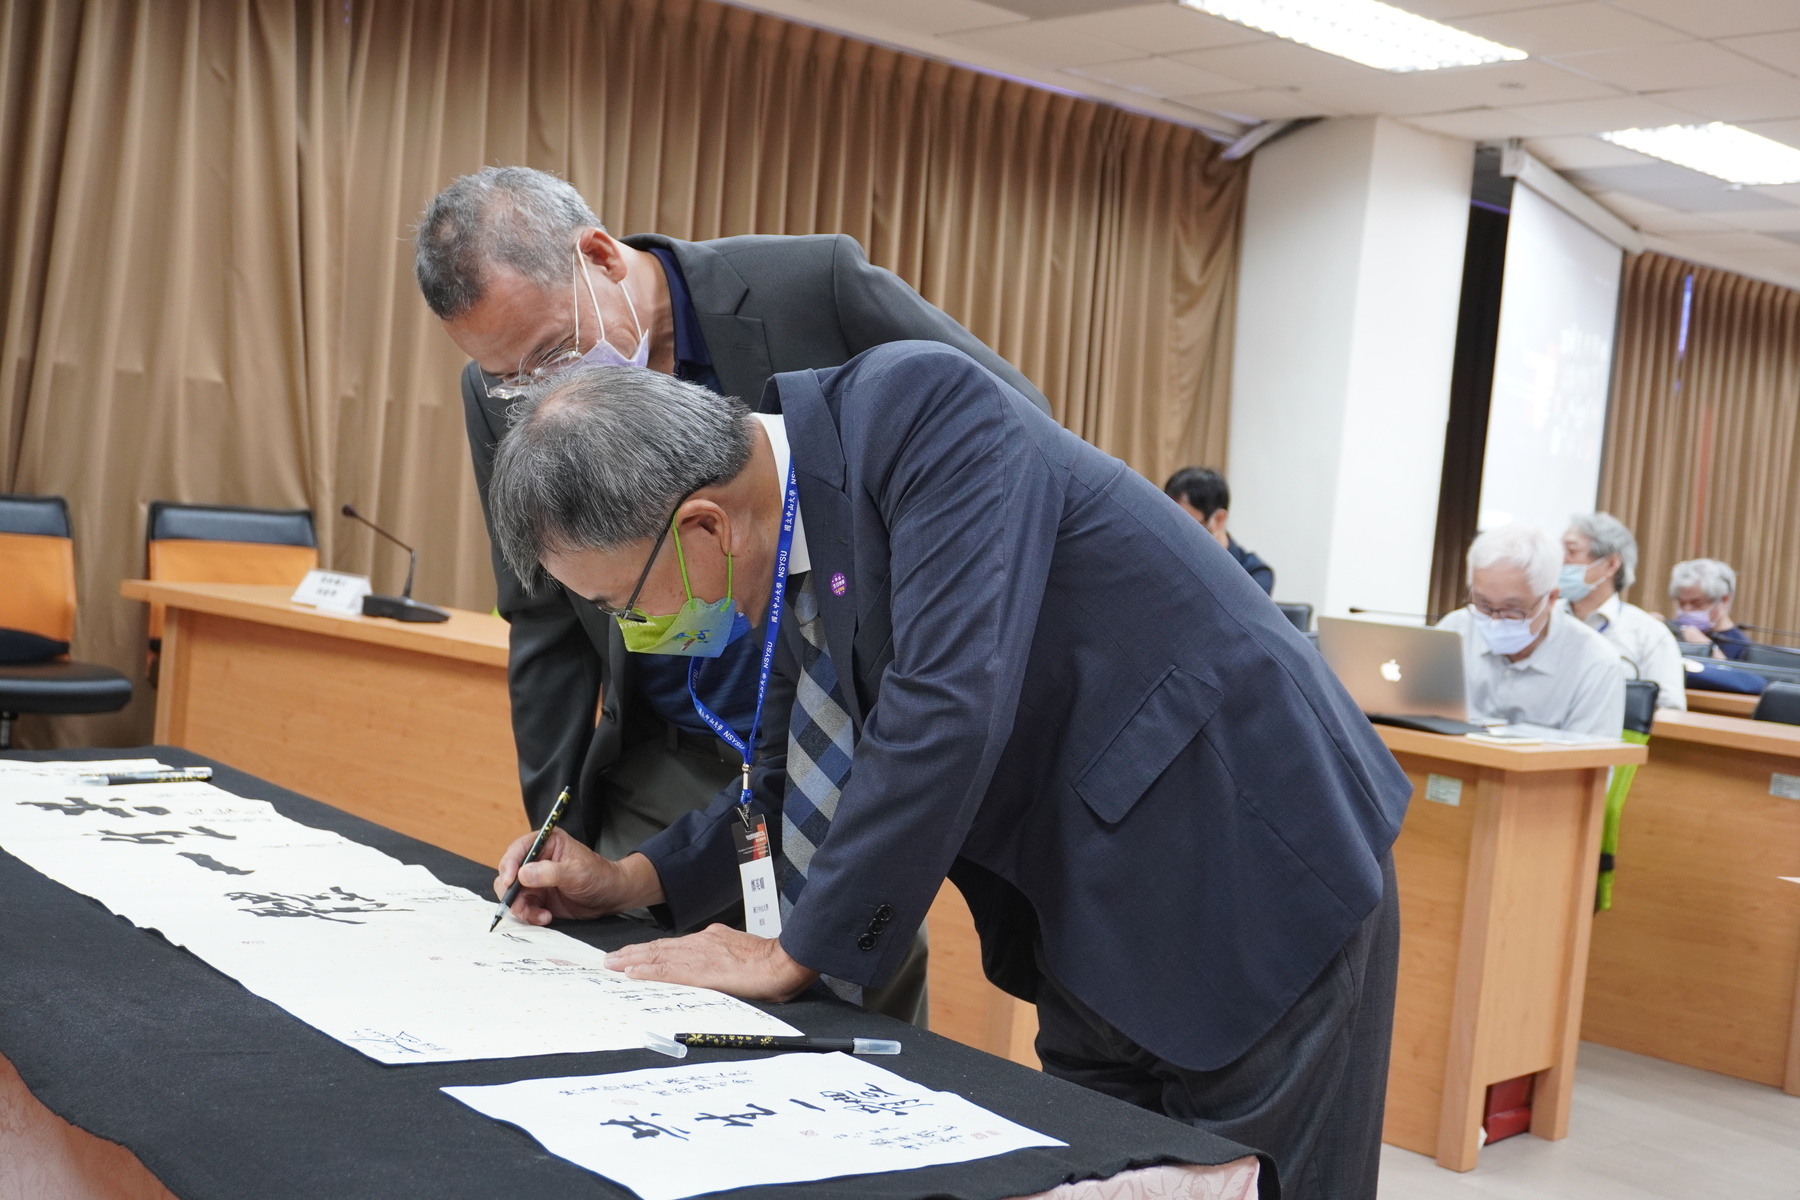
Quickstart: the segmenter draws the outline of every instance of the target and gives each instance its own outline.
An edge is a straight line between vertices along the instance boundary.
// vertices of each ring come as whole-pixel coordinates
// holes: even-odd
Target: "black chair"
[[[1277,602],[1277,606],[1285,617],[1302,633],[1309,632],[1312,624],[1313,606],[1309,604]]]
[[[1642,680],[1629,680],[1626,684],[1626,700],[1624,726],[1626,731],[1647,736],[1651,733],[1661,686],[1656,681]]]
[[[289,510],[186,504],[156,500],[149,507],[145,555],[148,579],[192,583],[229,583],[296,586],[319,564],[313,516],[309,509]],[[155,687],[164,620],[163,605],[150,603],[148,619],[148,678]]]
[[[1771,682],[1763,692],[1752,715],[1754,720],[1800,725],[1800,683],[1784,682]]]
[[[1744,647],[1744,656],[1738,662],[1761,666],[1775,667],[1791,670],[1800,669],[1800,651],[1788,648],[1751,642]]]
[[[132,684],[126,676],[106,666],[68,661],[67,652],[74,625],[76,605],[72,531],[66,502],[59,496],[0,495],[0,578],[7,582],[0,590],[0,626],[13,635],[12,645],[36,647],[35,652],[19,656],[0,667],[0,750],[10,749],[12,724],[20,714],[62,715],[112,712],[122,708],[132,699]]]

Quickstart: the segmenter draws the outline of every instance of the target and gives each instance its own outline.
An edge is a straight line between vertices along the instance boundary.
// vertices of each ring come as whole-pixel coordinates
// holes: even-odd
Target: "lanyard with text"
[[[695,686],[705,659],[695,657],[690,666],[688,685],[695,711],[713,732],[740,754],[742,765],[741,792],[737,811],[739,822],[735,835],[748,931],[770,938],[780,935],[780,919],[765,819],[752,813],[751,767],[774,656],[785,595],[787,571],[797,513],[797,487],[791,456],[785,486],[782,521],[761,656],[755,707],[748,737],[742,738],[700,700]]]

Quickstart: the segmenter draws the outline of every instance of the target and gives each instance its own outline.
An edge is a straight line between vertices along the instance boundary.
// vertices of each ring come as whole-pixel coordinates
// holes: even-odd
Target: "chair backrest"
[[[1800,725],[1800,684],[1788,682],[1772,682],[1764,690],[1753,713],[1754,720]]]
[[[1302,633],[1308,633],[1311,628],[1313,612],[1313,606],[1309,604],[1277,602],[1277,606],[1285,617]]]
[[[21,630],[64,643],[72,639],[75,620],[76,594],[71,526],[66,502],[61,497],[0,494],[0,581],[0,627]]]
[[[283,510],[179,504],[159,501],[151,504],[148,523],[147,564],[149,579],[176,582],[297,585],[318,563],[313,517],[309,510]],[[152,603],[149,616],[149,638],[161,638],[164,606]]]
[[[1629,680],[1626,684],[1626,698],[1624,728],[1627,732],[1649,735],[1652,729],[1661,686],[1657,682],[1648,680]]]
[[[1744,655],[1741,661],[1760,666],[1769,666],[1800,670],[1800,650],[1767,645],[1753,642],[1744,646]]]

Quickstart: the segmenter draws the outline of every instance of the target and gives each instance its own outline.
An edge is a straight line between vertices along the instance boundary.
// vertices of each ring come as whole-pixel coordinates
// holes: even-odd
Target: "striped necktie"
[[[782,814],[782,854],[776,866],[784,922],[802,892],[814,853],[825,839],[851,769],[854,744],[852,724],[842,698],[837,670],[827,650],[810,571],[792,598],[792,611],[804,642],[802,667],[790,716],[787,761],[787,785]],[[824,981],[837,996],[859,1003],[861,987],[826,976]]]

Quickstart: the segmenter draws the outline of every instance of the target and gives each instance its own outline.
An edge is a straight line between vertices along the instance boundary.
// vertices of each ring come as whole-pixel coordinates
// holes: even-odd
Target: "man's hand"
[[[765,938],[715,923],[697,934],[627,946],[606,956],[606,966],[636,979],[679,983],[715,989],[748,1000],[784,1002],[795,998],[817,980],[819,973],[801,965],[789,957],[777,939]]]
[[[617,862],[607,860],[561,830],[554,830],[537,862],[520,866],[536,835],[526,834],[515,840],[502,857],[494,886],[496,898],[503,896],[517,874],[523,886],[510,911],[519,919],[534,925],[548,925],[553,918],[588,919],[635,907],[661,903],[664,895],[654,867],[645,856],[635,853]]]
[[[1707,644],[1712,640],[1704,633],[1690,626],[1684,626],[1681,631],[1681,640],[1690,644]]]

